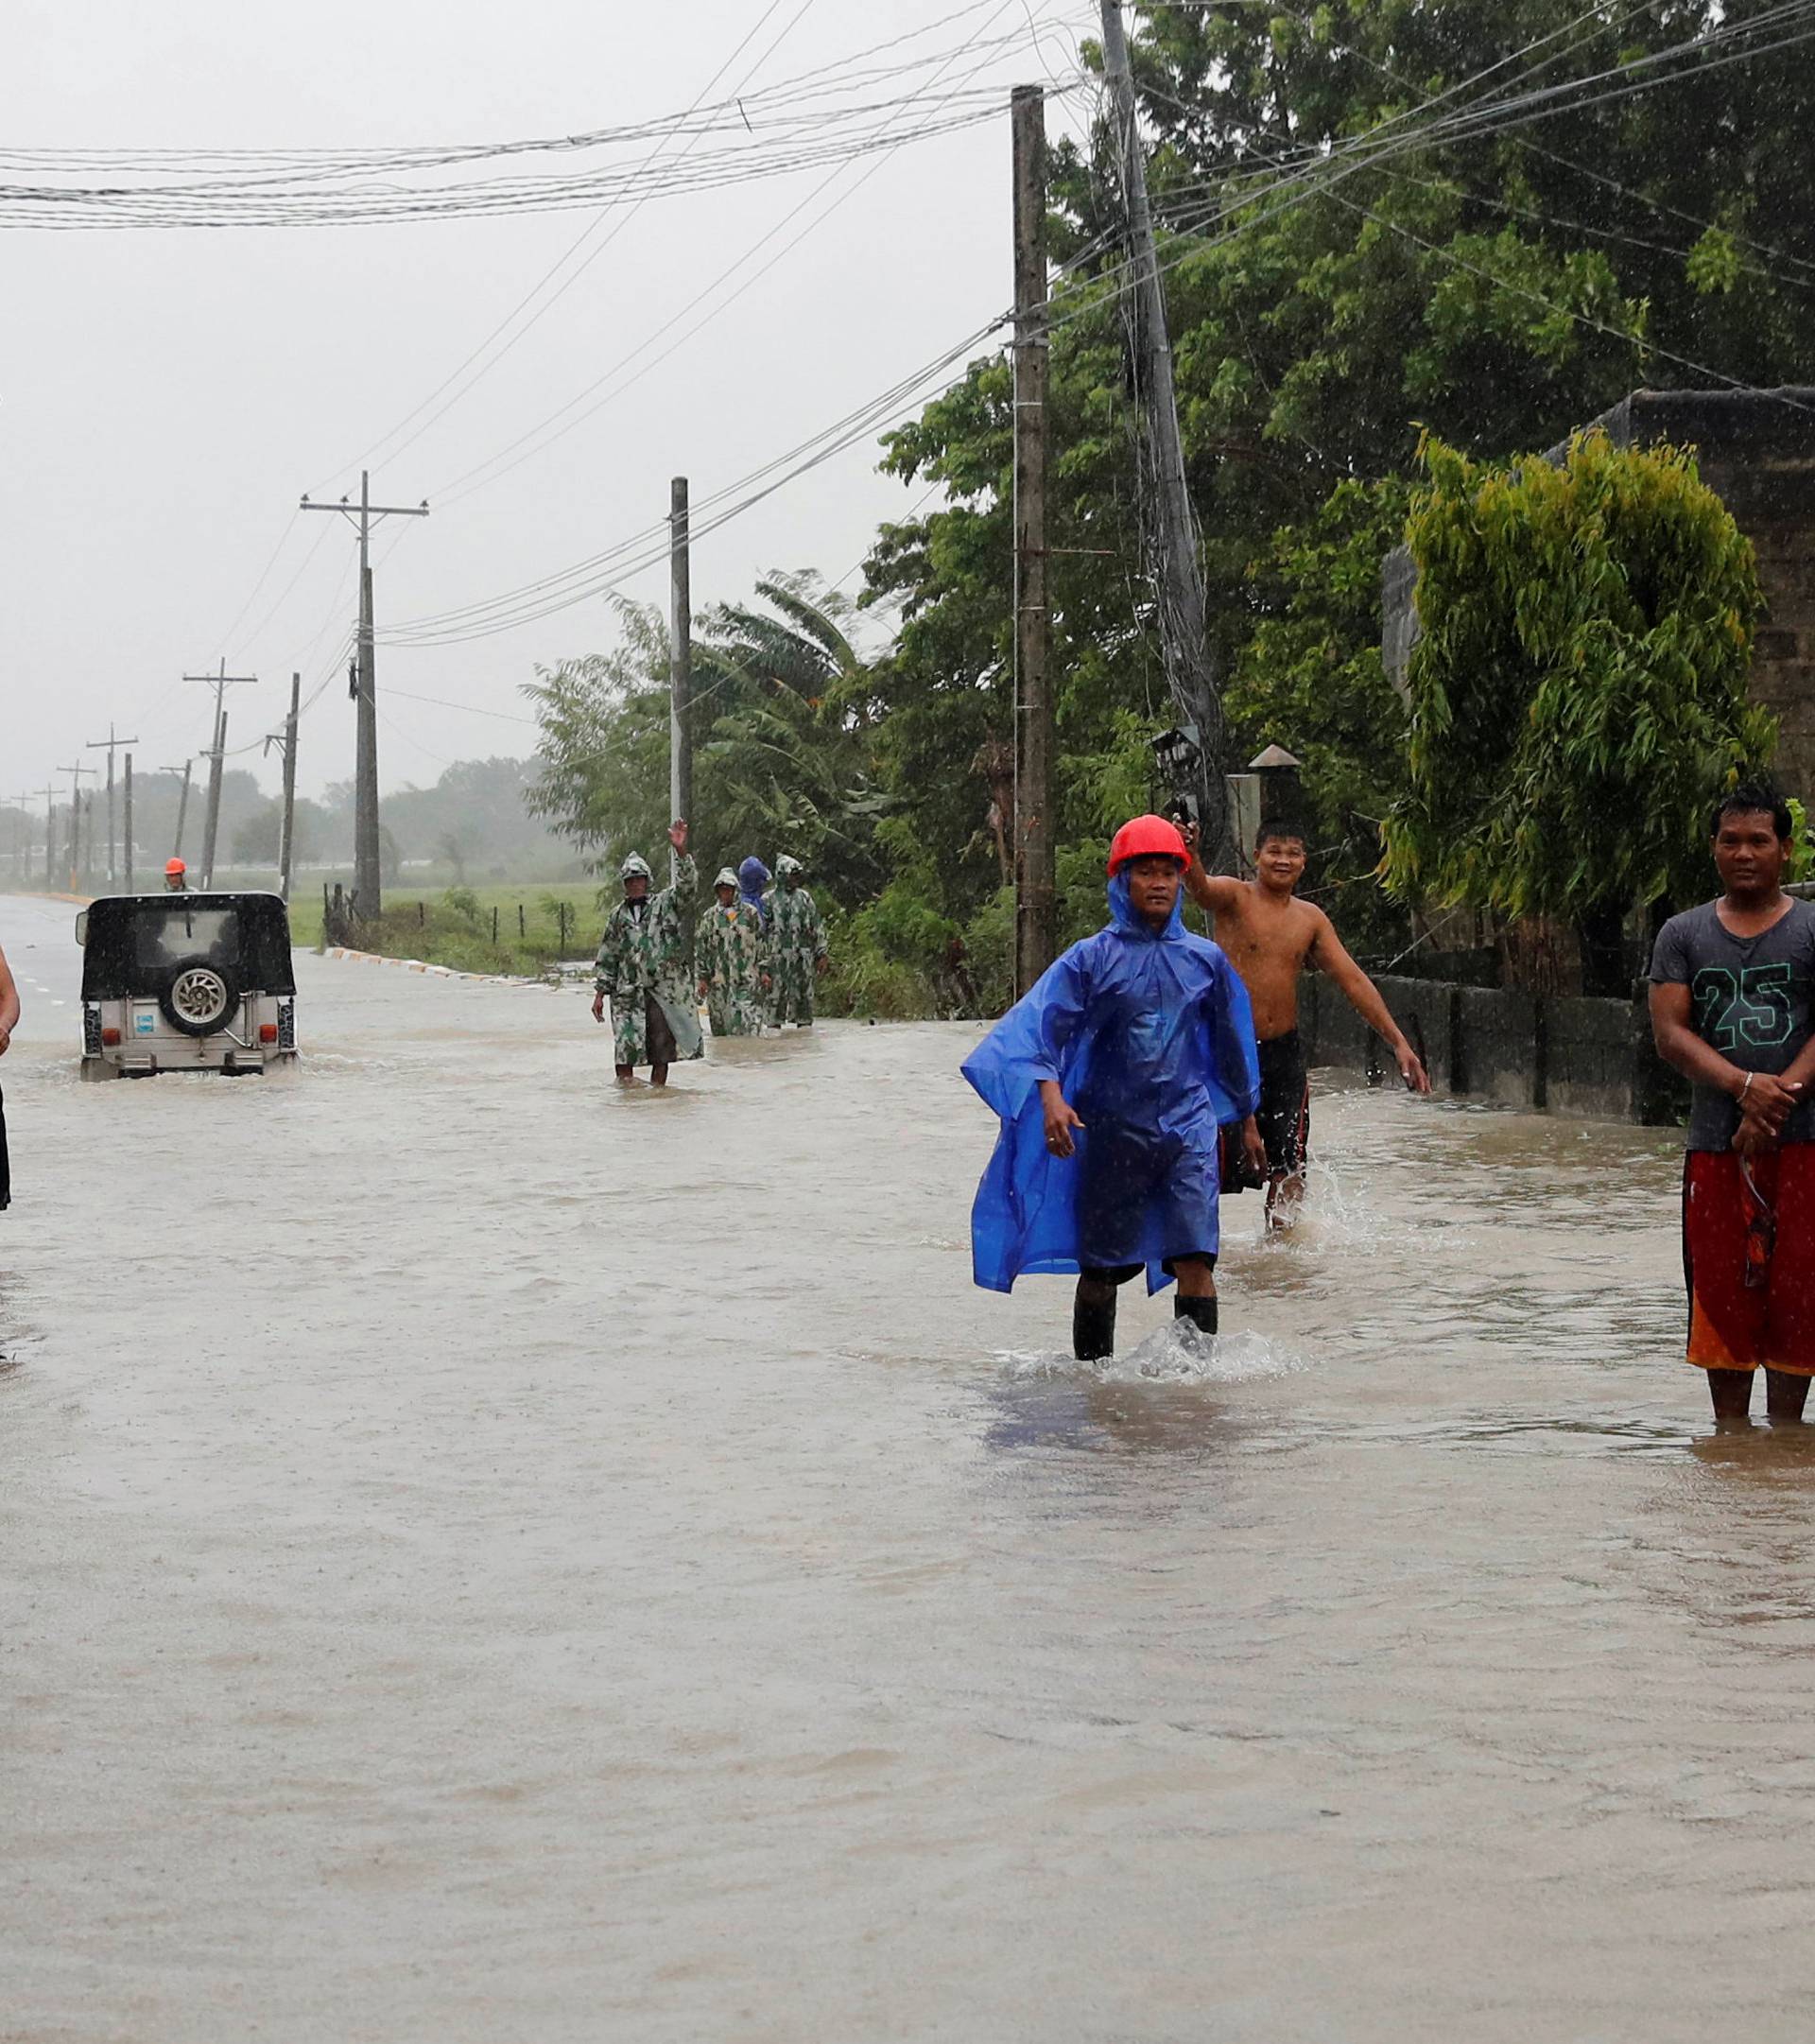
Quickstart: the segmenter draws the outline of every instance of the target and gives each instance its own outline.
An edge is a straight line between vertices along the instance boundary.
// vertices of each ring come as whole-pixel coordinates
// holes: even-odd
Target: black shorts
[[[0,1093],[0,1211],[4,1211],[9,1204],[9,1169],[4,1109],[4,1096]]]
[[[1270,1174],[1276,1178],[1295,1177],[1303,1171],[1308,1153],[1309,1114],[1308,1076],[1303,1047],[1297,1031],[1259,1043],[1260,1099],[1255,1117],[1266,1151]]]

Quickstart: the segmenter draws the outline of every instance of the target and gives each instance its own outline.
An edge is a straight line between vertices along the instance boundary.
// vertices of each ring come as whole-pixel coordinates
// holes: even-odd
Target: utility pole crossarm
[[[362,515],[373,523],[387,516],[426,517],[431,513],[426,500],[414,507],[387,507],[375,505],[354,505],[344,500],[332,503],[314,502],[305,494],[300,500],[299,510],[313,511],[338,512],[344,514],[356,528]]]

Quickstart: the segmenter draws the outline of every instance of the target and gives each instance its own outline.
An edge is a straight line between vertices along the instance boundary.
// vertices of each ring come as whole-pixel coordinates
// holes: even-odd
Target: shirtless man
[[[1301,970],[1318,968],[1332,979],[1365,1021],[1388,1043],[1408,1090],[1427,1095],[1431,1088],[1426,1070],[1373,983],[1345,949],[1324,910],[1294,897],[1307,860],[1304,837],[1276,824],[1262,826],[1255,840],[1256,878],[1251,882],[1205,873],[1198,854],[1195,829],[1185,833],[1192,858],[1185,875],[1186,890],[1214,917],[1216,941],[1236,969],[1250,995],[1258,1044],[1261,1095],[1257,1118],[1268,1157],[1268,1217],[1275,1226],[1290,1226],[1303,1193],[1309,1124],[1308,1079],[1297,1028],[1297,980]]]

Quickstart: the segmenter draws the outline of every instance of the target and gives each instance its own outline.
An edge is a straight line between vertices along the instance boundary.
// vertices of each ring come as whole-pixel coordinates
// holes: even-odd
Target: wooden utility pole
[[[344,496],[337,505],[315,504],[304,494],[300,507],[306,511],[339,512],[354,525],[358,535],[359,605],[353,684],[357,704],[354,792],[354,901],[356,915],[372,920],[382,911],[382,891],[375,687],[375,647],[370,539],[372,528],[388,516],[428,516],[427,500],[413,508],[374,506],[371,503],[369,472],[361,470],[359,505],[354,509]]]
[[[1222,711],[1207,637],[1207,606],[1196,522],[1189,496],[1178,420],[1166,309],[1146,186],[1144,160],[1119,0],[1100,0],[1104,73],[1121,175],[1130,281],[1121,293],[1133,372],[1143,412],[1146,465],[1143,519],[1153,546],[1158,619],[1167,679],[1183,726],[1194,734],[1200,756],[1196,793],[1205,862],[1217,868],[1228,866],[1229,842]]]
[[[171,773],[182,772],[182,779],[173,847],[170,857],[181,858],[192,774],[193,759],[185,761],[181,770],[174,766],[168,766],[162,771]]]
[[[287,904],[290,897],[293,871],[293,837],[296,765],[296,745],[300,713],[301,675],[293,671],[290,709],[282,733],[268,735],[266,740],[266,753],[274,742],[281,747],[283,761],[283,792],[279,848],[280,897]]]
[[[184,681],[201,681],[216,690],[216,711],[213,744],[203,756],[210,760],[210,777],[204,828],[201,886],[204,891],[212,886],[215,863],[225,753],[227,716],[224,706],[224,690],[231,685],[256,685],[257,676],[230,677],[226,675],[224,656],[216,674],[183,676]]]
[[[134,892],[133,796],[133,754],[129,751],[124,755],[123,802],[123,826],[122,857],[124,891],[128,895]]]
[[[1015,320],[1013,356],[1015,723],[1016,993],[1025,993],[1053,961],[1056,941],[1055,877],[1051,782],[1054,722],[1049,685],[1048,556],[1046,521],[1048,376],[1046,158],[1043,90],[1037,86],[1018,86],[1011,95]]]
[[[671,695],[670,800],[671,817],[692,821],[691,630],[688,478],[682,476],[671,480],[670,534],[671,598],[670,606],[670,674]]]
[[[110,887],[115,885],[117,875],[115,849],[115,787],[114,757],[116,750],[139,742],[136,737],[123,738],[116,736],[113,724],[110,721],[110,736],[107,741],[87,741],[84,749],[106,751],[108,755],[107,775],[107,813],[108,857],[107,875]]]
[[[54,880],[55,807],[54,803],[54,787],[48,784],[44,791],[46,800],[46,823],[45,827],[46,848],[44,885],[47,891],[52,887]]]

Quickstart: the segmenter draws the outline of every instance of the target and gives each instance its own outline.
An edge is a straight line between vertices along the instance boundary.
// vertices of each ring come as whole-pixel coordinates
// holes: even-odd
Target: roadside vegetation
[[[595,953],[603,920],[596,885],[588,882],[556,887],[527,885],[388,892],[383,917],[359,928],[353,946],[476,973],[534,977],[562,963],[589,960]],[[292,938],[298,945],[320,946],[323,944],[321,896],[319,888],[300,892],[290,909]]]

